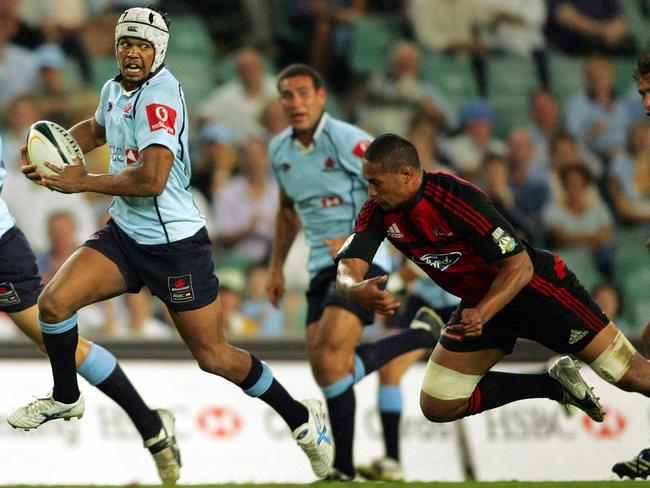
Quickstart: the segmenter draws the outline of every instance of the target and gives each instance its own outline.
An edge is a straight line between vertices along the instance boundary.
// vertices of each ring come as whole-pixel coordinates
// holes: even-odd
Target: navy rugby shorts
[[[506,306],[484,325],[482,336],[474,338],[467,338],[448,329],[444,331],[440,341],[441,345],[451,351],[465,352],[496,348],[503,350],[505,354],[511,353],[518,337],[535,341],[558,353],[564,354],[575,353],[582,349],[611,321],[596,303],[574,274],[559,257],[549,252],[541,252],[533,277],[527,286]],[[470,303],[462,301],[447,324],[459,323],[462,309],[472,307]]]
[[[326,306],[337,306],[353,313],[359,318],[364,325],[371,325],[374,321],[374,312],[365,309],[340,293],[336,287],[336,280],[337,266],[333,265],[321,270],[310,282],[309,287],[306,293],[307,307],[307,312],[306,325],[316,322],[320,319]],[[387,274],[382,268],[372,263],[365,277],[365,279]]]
[[[8,313],[20,312],[36,305],[38,297],[44,287],[37,268],[35,256],[25,236],[16,226],[6,232],[0,239],[0,311]]]
[[[83,245],[96,250],[101,253],[117,265],[127,284],[128,292],[136,293],[144,286],[148,287],[152,294],[158,297],[173,311],[185,311],[199,309],[212,303],[218,297],[218,281],[213,272],[212,247],[205,226],[192,236],[172,243],[149,245],[140,245],[131,238],[111,219],[104,227],[90,237]]]

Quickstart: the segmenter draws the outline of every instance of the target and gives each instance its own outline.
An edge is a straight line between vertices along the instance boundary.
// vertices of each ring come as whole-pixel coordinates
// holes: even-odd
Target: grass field
[[[643,486],[637,481],[631,481],[593,481],[571,482],[566,481],[558,482],[521,482],[517,481],[499,482],[461,482],[457,483],[445,482],[422,482],[400,483],[375,482],[345,483],[357,487],[371,486],[385,488],[500,488],[559,488],[563,487],[580,488],[596,488],[610,486],[622,487]],[[310,484],[225,484],[203,485],[177,485],[181,487],[204,488],[281,488],[303,488],[307,486],[328,487],[339,486],[343,483],[318,482]],[[48,488],[114,488],[118,485],[48,485]],[[129,485],[119,485],[123,488],[153,488],[161,485],[142,485],[133,484]],[[4,485],[3,488],[28,488],[35,485],[20,485],[8,486]]]

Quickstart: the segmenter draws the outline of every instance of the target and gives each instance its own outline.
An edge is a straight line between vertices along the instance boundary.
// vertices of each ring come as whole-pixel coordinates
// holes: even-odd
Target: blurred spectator
[[[488,154],[483,164],[482,187],[491,198],[495,207],[513,226],[518,235],[532,243],[539,242],[541,238],[540,226],[523,211],[517,204],[511,184],[510,170],[507,159],[495,154]]]
[[[277,185],[269,170],[269,163],[266,145],[264,140],[252,139],[244,145],[242,157],[242,174],[232,177],[213,199],[213,219],[219,224],[215,226],[215,234],[211,236],[216,248],[216,257],[218,261],[231,266],[245,267],[260,263],[268,257],[273,236],[275,219],[278,205],[278,196]]]
[[[584,65],[585,89],[581,92],[574,95],[567,104],[566,113],[567,127],[571,134],[600,156],[606,160],[613,156],[625,146],[625,134],[628,118],[625,105],[616,94],[614,89],[615,69],[613,63],[608,59],[599,55],[593,55],[586,60]]]
[[[59,44],[67,55],[78,64],[80,74],[84,84],[90,84],[92,80],[92,74],[89,57],[81,40],[81,34],[89,19],[89,14],[86,0],[21,0],[18,11],[20,18],[31,26],[40,28],[44,33],[46,42]]]
[[[260,116],[266,105],[272,100],[277,99],[277,95],[274,78],[264,72],[264,65],[262,56],[257,50],[250,48],[243,48],[236,53],[237,77],[214,90],[207,99],[201,102],[200,117],[205,121],[223,123],[231,130],[233,144],[240,145],[250,138],[259,138],[264,136],[264,129],[260,123]]]
[[[542,209],[549,203],[551,196],[550,188],[547,177],[548,171],[542,168],[534,162],[535,152],[534,142],[528,130],[516,128],[510,132],[508,141],[509,157],[511,168],[511,181],[514,201],[516,206],[523,214],[527,215],[536,228],[540,226]],[[528,228],[528,235],[537,238],[541,235]]]
[[[3,143],[1,156],[8,171],[19,173],[20,157],[20,147],[25,144],[27,134],[32,123],[44,117],[42,115],[35,97],[31,95],[22,95],[11,102],[3,117],[5,130],[2,135]],[[19,175],[20,179],[24,179],[20,173]]]
[[[533,139],[536,151],[534,161],[544,167],[548,167],[550,162],[550,142],[555,135],[562,129],[562,121],[559,104],[554,94],[546,89],[540,89],[534,91],[531,95],[529,101],[529,116],[532,123],[529,128],[529,132]]]
[[[560,170],[560,179],[566,194],[566,201],[562,204],[552,203],[544,209],[543,222],[549,234],[553,247],[583,248],[591,253],[595,264],[600,273],[607,277],[611,277],[613,266],[613,250],[612,245],[613,231],[613,219],[609,210],[601,200],[594,201],[589,195],[588,188],[592,183],[592,175],[588,167],[584,164],[572,164],[564,167]]]
[[[276,99],[267,103],[260,116],[260,122],[265,130],[265,137],[268,141],[274,136],[280,133],[288,127],[288,123],[282,105],[278,99]]]
[[[353,24],[357,17],[364,14],[366,10],[367,0],[298,0],[298,2],[308,2],[310,15],[313,20],[312,37],[310,43],[311,50],[309,64],[325,75],[333,89],[338,92],[348,89],[349,72],[348,67],[348,58]]]
[[[507,149],[505,143],[492,137],[495,116],[494,111],[490,104],[485,99],[473,99],[466,103],[461,110],[460,121],[462,128],[462,132],[449,140],[445,148],[460,176],[467,179],[472,180],[478,175],[481,169],[481,164],[487,154],[492,153],[505,156]]]
[[[547,11],[545,0],[478,0],[479,7],[487,13],[487,25],[484,35],[487,46],[492,54],[511,54],[532,59],[536,67],[540,86],[548,88],[549,82],[548,63],[544,44],[543,27],[546,20]]]
[[[650,114],[646,114],[643,104],[639,102],[640,95],[639,95],[637,83],[635,81],[624,96],[625,111],[628,115],[628,120],[627,122],[628,132],[632,126],[641,121],[645,121]]]
[[[572,55],[583,55],[597,52],[612,54],[634,54],[636,50],[636,40],[628,33],[623,10],[618,0],[548,0],[548,15],[545,30],[545,35],[552,46],[564,53]]]
[[[415,145],[422,168],[426,170],[443,171],[453,171],[453,165],[449,157],[440,150],[438,141],[439,137],[439,128],[437,122],[429,114],[417,113],[411,122],[408,134],[408,139]]]
[[[427,50],[451,55],[466,55],[470,56],[476,79],[478,93],[482,96],[487,96],[487,86],[485,60],[488,48],[480,38],[480,30],[488,18],[476,0],[438,0],[434,2],[430,0],[411,0],[408,5],[408,16],[414,32],[416,40]]]
[[[218,123],[210,123],[203,126],[200,132],[200,142],[201,152],[193,172],[191,185],[201,192],[208,202],[212,202],[213,196],[217,195],[238,169],[238,155],[237,150],[232,143],[232,134],[226,125]]]
[[[39,83],[38,68],[36,57],[31,51],[11,43],[10,40],[17,30],[18,26],[17,19],[0,10],[0,112],[4,112],[16,97],[36,89]]]
[[[612,161],[609,169],[607,183],[608,195],[618,218],[623,224],[636,225],[650,223],[650,124],[646,121],[637,123],[628,134],[628,149],[626,153],[620,155]]]
[[[49,240],[49,247],[47,251],[37,256],[37,264],[44,283],[49,282],[56,272],[63,264],[67,259],[78,247],[78,242],[76,234],[76,225],[74,217],[71,213],[64,211],[60,211],[50,214],[47,218],[47,232]]]
[[[222,314],[224,323],[224,329],[227,334],[235,336],[251,336],[255,334],[256,330],[256,323],[251,319],[243,316],[239,310],[246,290],[246,276],[241,270],[234,268],[219,268],[216,273],[219,277],[219,295],[221,299]]]
[[[594,300],[601,308],[606,315],[616,324],[617,328],[623,332],[627,337],[637,337],[639,333],[639,329],[634,327],[625,320],[621,315],[621,301],[619,291],[609,282],[602,282],[595,286],[590,292]]]
[[[40,88],[35,94],[36,100],[39,105],[45,119],[56,122],[65,127],[69,127],[77,121],[81,119],[87,118],[93,114],[97,106],[98,98],[95,92],[79,86],[66,86],[64,77],[65,55],[59,46],[55,44],[44,44],[35,50],[38,62],[41,84]]]
[[[409,125],[415,114],[420,113],[430,117],[447,132],[451,132],[457,125],[456,117],[441,91],[434,84],[419,80],[421,56],[417,45],[403,40],[395,45],[390,54],[390,71],[388,76],[376,75],[372,77],[366,87],[364,105],[360,108],[359,124],[372,134],[380,134],[390,132],[405,136],[408,130]]]
[[[265,264],[261,264],[251,268],[248,273],[248,284],[246,297],[240,307],[241,315],[255,322],[256,328],[256,336],[260,337],[277,336],[282,334],[285,330],[285,319],[283,310],[275,308],[269,301],[266,293],[267,269]]]

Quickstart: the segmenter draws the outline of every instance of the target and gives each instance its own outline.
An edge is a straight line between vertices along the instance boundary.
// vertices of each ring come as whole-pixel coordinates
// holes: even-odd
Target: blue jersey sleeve
[[[348,125],[347,130],[343,131],[342,130],[336,131],[336,144],[339,149],[338,157],[341,164],[348,173],[351,173],[358,177],[358,180],[362,182],[364,187],[367,187],[367,183],[362,179],[362,162],[365,151],[368,146],[373,139],[368,133],[354,126]]]
[[[176,154],[179,146],[179,139],[185,123],[184,103],[181,94],[180,87],[171,83],[165,83],[145,87],[137,102],[135,109],[135,134],[137,149],[141,151],[152,144],[158,144],[166,147]]]

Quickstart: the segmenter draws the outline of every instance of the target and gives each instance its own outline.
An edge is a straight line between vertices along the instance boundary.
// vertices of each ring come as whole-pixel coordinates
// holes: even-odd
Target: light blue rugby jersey
[[[0,200],[0,238],[10,229],[15,226],[15,222],[12,216],[9,212],[8,207],[1,197]],[[0,158],[0,195],[2,190],[3,185],[6,174],[6,169],[3,161]],[[0,156],[2,153],[2,140],[0,137]]]
[[[118,226],[139,244],[150,245],[177,241],[192,236],[206,223],[196,207],[189,189],[191,172],[191,165],[188,150],[188,125],[183,91],[179,83],[169,70],[163,67],[161,71],[132,92],[126,92],[116,79],[109,80],[103,87],[99,105],[95,114],[96,121],[106,129],[106,136],[110,149],[110,173],[114,174],[131,165],[141,165],[140,152],[154,143],[167,147],[174,155],[174,160],[165,189],[159,197],[132,197],[114,196],[109,212]]]
[[[362,177],[362,157],[372,137],[364,131],[352,125],[333,118],[324,112],[315,131],[313,144],[307,149],[294,137],[292,129],[288,128],[270,141],[269,148],[273,173],[280,187],[294,201],[294,207],[300,218],[310,250],[308,269],[312,277],[325,267],[332,266],[334,262],[322,240],[350,235],[359,211],[368,197],[367,183]],[[384,241],[372,261],[387,271],[391,271],[389,252]]]

